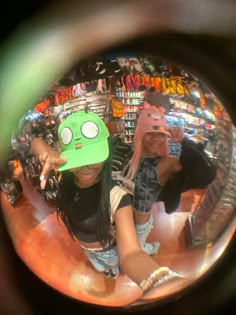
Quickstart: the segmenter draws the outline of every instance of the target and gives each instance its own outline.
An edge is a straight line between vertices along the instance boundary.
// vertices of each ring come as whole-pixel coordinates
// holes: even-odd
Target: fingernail
[[[41,185],[40,185],[42,189],[44,189],[46,185],[46,180],[41,180]]]
[[[44,180],[45,178],[45,176],[43,175],[40,176],[40,181]]]

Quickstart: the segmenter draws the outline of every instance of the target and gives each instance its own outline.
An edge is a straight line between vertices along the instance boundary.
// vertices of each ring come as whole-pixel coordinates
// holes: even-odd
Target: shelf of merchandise
[[[64,111],[70,111],[85,110],[90,111],[95,113],[103,119],[104,119],[104,115],[107,109],[109,103],[110,97],[110,93],[98,94],[95,92],[92,93],[85,93],[87,94],[76,98],[75,98],[69,102],[67,102],[64,106]]]
[[[144,104],[144,96],[142,92],[117,92],[116,94],[116,98],[122,101],[122,102],[124,106],[124,115],[121,120],[123,120],[125,125],[124,136],[124,142],[127,143],[132,144],[134,139],[134,133],[136,126],[138,116],[140,111],[140,107]]]

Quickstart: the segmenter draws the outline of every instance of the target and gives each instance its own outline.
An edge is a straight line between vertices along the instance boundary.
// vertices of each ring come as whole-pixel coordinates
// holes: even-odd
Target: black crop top
[[[79,188],[74,182],[74,174],[68,171],[69,172],[63,172],[63,175],[59,185],[60,192],[58,195],[56,202],[57,207],[67,213],[70,225],[72,229],[73,234],[80,240],[86,242],[94,242],[98,241],[96,233],[96,222],[97,210],[99,202],[100,190],[101,183],[100,182],[90,187],[86,188]],[[132,205],[132,200],[130,195],[126,194],[122,198],[117,209],[124,207],[128,205]],[[116,185],[113,181],[111,189]]]

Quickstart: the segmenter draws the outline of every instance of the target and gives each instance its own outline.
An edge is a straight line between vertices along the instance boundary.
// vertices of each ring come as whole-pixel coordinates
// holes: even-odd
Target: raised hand
[[[184,138],[184,133],[182,129],[178,127],[173,127],[169,129],[170,135],[170,139],[175,142],[182,142]]]
[[[55,170],[56,173],[57,171],[57,166],[62,164],[66,162],[68,160],[65,158],[56,157],[52,155],[51,156],[48,152],[44,152],[44,153],[39,155],[39,160],[42,166],[42,171],[40,175],[40,185],[41,189],[43,189],[45,188],[48,177],[51,170]]]

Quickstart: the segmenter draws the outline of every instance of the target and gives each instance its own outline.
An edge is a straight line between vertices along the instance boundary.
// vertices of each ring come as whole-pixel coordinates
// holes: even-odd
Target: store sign
[[[34,109],[36,112],[41,112],[41,113],[45,111],[50,105],[50,101],[48,98],[46,99],[35,106]]]
[[[73,86],[71,86],[62,91],[57,92],[55,95],[55,101],[54,99],[55,105],[62,105],[66,103],[67,102],[68,102],[73,99]]]
[[[151,77],[151,76],[147,74],[144,76],[139,74],[135,74],[133,75],[124,75],[122,76],[122,80],[123,80],[127,90],[131,91],[135,91],[137,90],[142,86],[144,86],[149,89],[153,88],[158,92],[166,94],[174,95],[185,96],[189,95],[190,93],[189,89],[185,86],[183,85],[182,80],[180,77],[169,78],[157,77]]]

